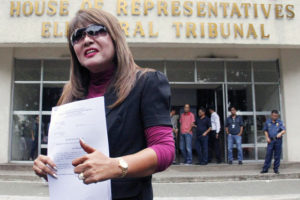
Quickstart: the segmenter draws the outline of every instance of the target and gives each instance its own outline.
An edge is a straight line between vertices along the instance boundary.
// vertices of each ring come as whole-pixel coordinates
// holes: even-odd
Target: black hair
[[[202,107],[200,107],[199,110],[200,110],[205,113],[206,113],[206,108]]]
[[[230,112],[232,108],[233,109],[237,110],[238,109],[234,106],[230,106],[229,110]]]
[[[279,111],[274,109],[274,110],[271,111],[271,114],[279,114]]]
[[[215,108],[213,106],[209,106],[209,108],[207,109],[215,111]]]

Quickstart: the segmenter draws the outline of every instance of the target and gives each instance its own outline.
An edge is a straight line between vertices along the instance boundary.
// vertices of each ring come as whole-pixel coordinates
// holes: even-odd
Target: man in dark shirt
[[[238,160],[240,165],[242,165],[243,158],[242,145],[243,122],[243,121],[242,117],[237,115],[236,112],[237,112],[236,108],[232,106],[230,109],[231,113],[231,115],[227,118],[226,123],[225,130],[227,134],[228,138],[228,163],[231,164],[232,164],[233,158],[232,151],[233,147],[233,143],[235,142],[237,147],[238,153]]]
[[[207,165],[208,161],[208,134],[211,130],[211,122],[209,118],[207,117],[206,116],[206,109],[204,108],[200,108],[198,112],[198,116],[196,120],[196,148],[198,155],[199,163],[197,164],[203,165]]]

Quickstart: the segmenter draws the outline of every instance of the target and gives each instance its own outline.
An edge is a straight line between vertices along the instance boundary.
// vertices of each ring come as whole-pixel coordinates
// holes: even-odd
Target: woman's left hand
[[[119,163],[117,159],[115,158],[110,158],[106,156],[92,147],[88,145],[81,140],[80,139],[80,144],[83,149],[87,154],[72,161],[73,166],[75,166],[74,171],[74,172],[78,174],[83,173],[83,182],[86,184],[95,183],[100,181],[104,181],[108,179],[116,178],[120,177],[122,172],[120,168],[119,167]]]

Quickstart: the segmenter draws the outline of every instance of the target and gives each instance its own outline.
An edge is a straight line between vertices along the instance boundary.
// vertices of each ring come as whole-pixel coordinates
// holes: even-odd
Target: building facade
[[[228,114],[228,108],[232,105],[236,105],[246,124],[243,139],[244,159],[251,161],[259,161],[264,159],[266,144],[262,128],[272,109],[278,109],[287,128],[287,134],[284,138],[283,161],[300,161],[300,138],[297,119],[300,112],[300,67],[300,8],[300,2],[296,0],[260,0],[238,1],[232,0],[196,1],[140,0],[31,0],[25,1],[17,0],[1,1],[0,23],[1,27],[0,36],[0,90],[2,96],[0,106],[0,163],[15,162],[30,162],[32,154],[46,153],[48,129],[52,107],[56,104],[64,84],[69,80],[70,68],[70,57],[67,46],[66,34],[68,22],[78,9],[92,7],[103,9],[118,17],[137,63],[142,67],[150,67],[161,71],[166,74],[170,83],[172,95],[171,104],[179,113],[185,103],[190,103],[193,112],[200,107],[215,106],[223,124]],[[222,144],[223,160],[226,161],[226,139],[223,131]],[[38,136],[38,145],[36,150],[31,139]]]

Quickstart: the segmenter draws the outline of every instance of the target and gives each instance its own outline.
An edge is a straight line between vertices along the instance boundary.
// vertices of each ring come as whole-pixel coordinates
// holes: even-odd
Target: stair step
[[[206,166],[200,166],[194,165],[188,166],[178,165],[174,165],[167,169],[166,171],[159,173],[153,175],[153,183],[168,183],[207,182],[230,181],[253,180],[266,180],[289,179],[300,179],[300,163],[283,163],[280,168],[281,175],[273,174],[271,169],[269,174],[260,174],[261,164],[254,163],[248,163],[241,166],[237,165],[226,165],[228,164],[215,165],[211,164]],[[32,169],[32,165],[26,164],[19,165],[17,164],[2,164],[0,167],[0,180],[5,181],[23,181],[44,182],[44,180],[35,175]]]

